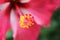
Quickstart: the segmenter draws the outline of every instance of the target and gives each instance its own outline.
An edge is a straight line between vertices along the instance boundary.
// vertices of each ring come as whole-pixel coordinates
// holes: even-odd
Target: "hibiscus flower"
[[[49,26],[50,25],[50,21],[52,14],[55,9],[57,9],[59,4],[57,3],[59,3],[58,0],[0,0],[0,40],[7,40],[5,39],[6,33],[10,28],[10,25],[13,31],[13,36],[14,40],[37,40],[39,33],[41,29],[41,26]]]

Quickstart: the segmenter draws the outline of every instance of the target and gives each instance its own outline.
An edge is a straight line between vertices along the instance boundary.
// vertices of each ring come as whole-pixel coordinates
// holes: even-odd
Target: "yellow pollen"
[[[20,27],[23,28],[28,28],[32,26],[33,24],[34,26],[34,20],[33,16],[30,15],[32,14],[25,14],[22,16],[20,16]]]

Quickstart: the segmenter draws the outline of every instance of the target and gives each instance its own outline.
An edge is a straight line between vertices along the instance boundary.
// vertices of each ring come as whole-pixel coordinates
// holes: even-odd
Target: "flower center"
[[[14,8],[15,8],[15,4],[19,6],[20,6],[20,4],[18,0],[10,0],[11,7]]]
[[[19,7],[23,7],[28,8],[30,5],[29,1],[28,3],[22,3],[18,0],[10,0],[11,8],[15,8],[15,4],[16,5]]]
[[[35,17],[31,16],[31,14],[24,14],[24,16],[20,16],[20,27],[23,28],[28,28],[32,26],[33,24],[34,26],[34,18]]]

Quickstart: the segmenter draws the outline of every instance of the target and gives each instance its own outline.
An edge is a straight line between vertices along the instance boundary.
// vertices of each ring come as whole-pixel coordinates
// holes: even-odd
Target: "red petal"
[[[45,26],[50,25],[50,21],[53,11],[58,8],[59,4],[59,0],[31,0],[30,9],[32,12],[31,14],[35,15],[37,18],[35,19],[39,19],[40,22],[45,25]],[[38,23],[38,20],[37,21]]]
[[[36,20],[35,20],[38,24],[46,26],[50,25],[50,21],[53,11],[58,8],[58,5],[59,5],[59,0],[53,0],[51,1],[51,0],[31,0],[30,7],[28,8],[28,10],[27,9],[23,10],[22,12],[26,10],[27,10],[26,12],[26,14],[27,12],[32,14],[33,16],[35,16],[35,18]],[[29,12],[28,12],[29,11]]]
[[[29,28],[24,29],[26,28],[21,28],[19,27],[15,38],[13,39],[16,40],[37,40],[38,36],[40,32],[41,27],[39,25],[35,24],[31,27]]]
[[[32,9],[39,10],[37,9],[41,10],[39,9],[45,9],[51,11],[49,10],[53,10],[57,8],[59,4],[59,0],[31,0],[30,8],[31,7]]]
[[[0,4],[2,4],[10,1],[8,0],[0,0]]]
[[[6,32],[9,30],[10,26],[9,17],[10,19],[9,14],[9,7],[8,6],[10,5],[6,5],[6,8],[4,5],[5,9],[4,7],[1,11],[1,8],[4,6],[1,7],[0,5],[0,40],[7,40],[5,39],[6,35]]]
[[[22,13],[26,14],[24,13],[31,14],[33,17],[34,15],[34,18],[37,24],[45,26],[49,26],[50,25],[50,21],[52,14],[52,12],[48,12],[47,10],[43,10],[42,12],[42,10],[38,11],[36,11],[32,9],[25,9],[23,8],[21,9]]]

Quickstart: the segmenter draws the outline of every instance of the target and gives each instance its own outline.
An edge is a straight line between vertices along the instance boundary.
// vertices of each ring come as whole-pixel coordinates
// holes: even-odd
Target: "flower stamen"
[[[30,14],[25,14],[22,16],[20,16],[20,27],[24,28],[28,28],[32,26],[33,24],[34,26],[34,17]]]

